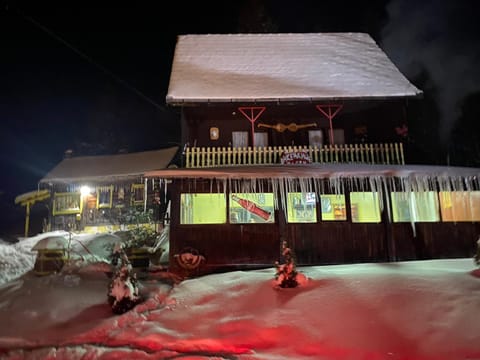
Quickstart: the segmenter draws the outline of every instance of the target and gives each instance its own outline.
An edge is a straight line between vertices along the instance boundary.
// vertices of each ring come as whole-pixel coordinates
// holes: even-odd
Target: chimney
[[[71,158],[73,155],[73,150],[71,149],[67,149],[64,153],[64,158]]]

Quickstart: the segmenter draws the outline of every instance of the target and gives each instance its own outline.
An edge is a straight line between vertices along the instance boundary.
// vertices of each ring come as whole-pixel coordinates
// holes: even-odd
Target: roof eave
[[[423,91],[419,91],[418,93],[391,95],[367,96],[347,96],[309,97],[301,97],[255,98],[179,98],[167,97],[166,101],[167,105],[176,106],[189,106],[209,104],[244,103],[283,103],[306,102],[310,103],[330,101],[338,101],[342,102],[359,100],[363,101],[368,100],[377,100],[379,101],[391,99],[407,98],[409,99],[416,98],[420,99],[423,98]]]

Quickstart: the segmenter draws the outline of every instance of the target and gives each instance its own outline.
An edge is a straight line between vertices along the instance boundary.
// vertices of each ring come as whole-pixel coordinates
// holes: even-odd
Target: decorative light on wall
[[[216,127],[211,127],[210,130],[210,140],[218,140],[219,136],[219,129]]]
[[[86,196],[90,194],[91,192],[91,190],[89,186],[85,185],[83,185],[82,187],[81,185],[80,192],[82,196]]]

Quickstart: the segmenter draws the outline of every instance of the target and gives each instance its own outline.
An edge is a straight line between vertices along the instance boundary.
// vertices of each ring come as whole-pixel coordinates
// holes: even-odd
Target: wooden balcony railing
[[[313,164],[314,163],[354,163],[377,164],[387,164],[404,165],[404,160],[403,147],[402,143],[390,143],[388,144],[356,144],[326,145],[321,147],[311,146],[246,147],[239,148],[223,147],[187,147],[184,154],[185,158],[185,166],[188,168],[197,168],[227,166],[248,165],[278,164],[283,153],[288,152],[307,152]]]

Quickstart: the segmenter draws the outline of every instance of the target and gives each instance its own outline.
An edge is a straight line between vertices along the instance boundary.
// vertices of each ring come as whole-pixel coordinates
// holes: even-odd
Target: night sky
[[[432,138],[448,145],[459,121],[471,122],[468,134],[480,129],[470,119],[480,120],[479,101],[480,27],[472,1],[454,1],[372,0],[368,1],[266,0],[182,2],[120,2],[116,3],[79,1],[41,2],[0,0],[0,38],[1,42],[0,71],[0,211],[0,234],[11,231],[23,209],[12,204],[15,196],[37,188],[38,181],[62,159],[65,150],[72,149],[76,155],[89,155],[115,153],[120,149],[140,151],[178,144],[180,137],[178,110],[166,107],[165,100],[176,37],[183,34],[258,32],[367,32],[374,38],[406,76],[418,87],[425,91],[427,107],[421,114],[424,126],[417,126],[417,133],[427,137],[434,126],[437,135]],[[480,148],[477,161],[480,168]]]

